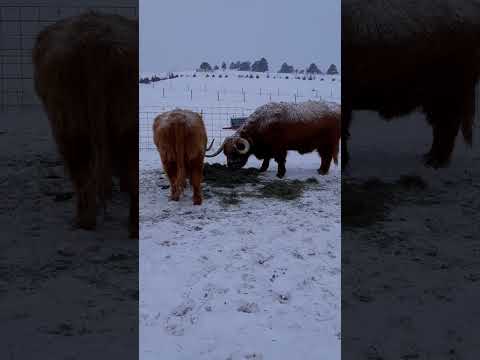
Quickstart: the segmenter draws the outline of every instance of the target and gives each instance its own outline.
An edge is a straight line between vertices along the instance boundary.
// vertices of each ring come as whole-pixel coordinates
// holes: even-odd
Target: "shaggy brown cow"
[[[207,136],[204,123],[200,115],[192,111],[176,109],[159,115],[155,118],[153,126],[153,138],[159,152],[164,169],[169,179],[171,191],[171,200],[178,201],[186,185],[186,178],[189,178],[191,186],[193,187],[193,201],[194,205],[201,205],[202,201],[202,197],[201,184],[203,176],[203,166],[205,154],[211,147],[213,143],[207,149]]]
[[[341,113],[340,106],[336,104],[317,101],[309,101],[300,104],[282,103],[271,103],[261,106],[249,117],[244,125],[232,136],[227,138],[219,149],[213,154],[206,157],[213,157],[219,154],[222,150],[227,158],[228,167],[235,169],[243,167],[251,154],[263,161],[260,171],[266,171],[272,158],[278,163],[277,177],[282,178],[286,171],[285,164],[288,150],[295,150],[302,154],[308,153],[317,150],[321,158],[321,165],[317,172],[323,175],[328,173],[332,158],[337,161],[341,122]]]
[[[353,109],[378,111],[380,115],[387,119],[407,114],[415,110],[423,112],[433,129],[433,142],[430,150],[425,156],[426,165],[438,168],[448,164],[460,128],[468,145],[472,142],[472,127],[475,110],[475,86],[480,74],[480,0],[421,0],[408,2],[401,0],[344,0],[342,4],[342,56],[343,60],[342,106],[344,115],[342,131],[342,166],[348,163],[347,139]]]
[[[35,88],[46,110],[57,145],[73,184],[76,195],[77,223],[81,228],[92,229],[96,227],[96,216],[97,196],[103,206],[112,193],[112,174],[120,174],[122,188],[128,190],[130,197],[130,237],[138,237],[138,45],[138,21],[115,15],[104,15],[91,12],[65,19],[47,27],[38,35],[33,54]]]

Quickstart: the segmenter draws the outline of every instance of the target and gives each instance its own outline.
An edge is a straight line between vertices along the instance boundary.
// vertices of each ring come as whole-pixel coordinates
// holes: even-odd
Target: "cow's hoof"
[[[202,199],[194,199],[193,202],[194,205],[201,205],[202,203]]]
[[[80,228],[86,230],[94,230],[96,227],[96,219],[86,218],[78,218],[76,222],[78,228]]]
[[[285,173],[277,173],[276,176],[281,179],[285,176]]]
[[[328,170],[322,169],[321,168],[316,171],[321,175],[327,175],[329,170],[327,169]]]
[[[436,156],[430,152],[429,152],[424,155],[423,156],[423,162],[426,167],[431,167],[429,168],[437,169],[445,167],[447,167],[449,163],[449,159],[440,159]]]
[[[179,198],[181,198],[177,195],[173,196],[171,196],[170,199],[172,201],[179,201]]]

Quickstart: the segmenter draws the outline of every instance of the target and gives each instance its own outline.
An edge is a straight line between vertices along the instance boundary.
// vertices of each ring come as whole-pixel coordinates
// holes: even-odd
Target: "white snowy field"
[[[259,106],[269,102],[301,102],[309,100],[321,100],[337,102],[341,102],[341,75],[315,75],[308,81],[309,75],[293,74],[260,73],[237,71],[224,71],[220,70],[208,73],[189,71],[176,73],[180,77],[172,79],[159,81],[151,84],[140,84],[139,88],[140,116],[140,146],[144,148],[155,149],[151,135],[151,125],[154,117],[160,112],[167,111],[177,107],[189,109],[202,113],[210,138],[215,138],[217,143],[221,142],[225,136],[231,135],[231,131],[222,128],[230,126],[229,118],[237,116],[247,116]],[[150,77],[154,74],[142,73],[142,77]],[[159,73],[155,75],[162,77],[166,75]]]
[[[290,200],[260,197],[257,187],[247,184],[231,189],[218,188],[209,183],[203,183],[205,198],[202,206],[193,206],[190,187],[178,203],[168,201],[168,182],[162,170],[159,155],[155,150],[141,150],[140,155],[140,351],[141,359],[203,359],[207,360],[265,359],[340,359],[340,167],[332,166],[327,176],[317,175],[320,159],[317,153],[302,155],[292,152],[287,157],[286,176],[281,182],[302,181],[306,188],[299,198]],[[163,106],[155,100],[159,90],[157,81],[155,89],[148,85],[140,85],[140,101],[143,106]],[[168,107],[215,108],[216,94],[213,99],[203,98],[186,105],[177,99],[168,99]],[[269,84],[270,80],[230,78],[222,80],[227,94],[233,92],[241,81]],[[188,80],[193,88],[200,87],[206,79],[178,78],[171,80],[172,87],[181,89]],[[296,80],[275,79],[271,86],[282,86],[281,91],[296,93]],[[211,135],[227,124],[230,114],[217,123],[203,114]],[[262,186],[276,181],[276,163],[272,162],[268,171],[260,177]],[[254,108],[270,100],[264,97],[252,95],[248,107]],[[339,82],[324,82],[323,93],[339,91]],[[234,195],[239,203],[224,204],[221,197]],[[225,156],[219,155],[208,162],[225,164]],[[246,167],[260,167],[260,161],[251,158]],[[143,136],[151,136],[151,121],[143,129]],[[236,107],[235,101],[225,101],[223,107]],[[300,79],[299,83],[315,83]]]
[[[312,80],[308,80],[309,75],[295,74],[261,73],[237,71],[219,71],[205,73],[201,72],[187,71],[176,73],[180,77],[172,79],[164,80],[149,84],[140,84],[140,106],[143,110],[145,107],[169,104],[177,106],[232,106],[254,108],[267,102],[276,101],[300,102],[310,99],[322,99],[332,101],[340,101],[341,95],[340,88],[341,86],[341,75],[318,75],[312,76]],[[143,73],[144,78],[153,75]]]

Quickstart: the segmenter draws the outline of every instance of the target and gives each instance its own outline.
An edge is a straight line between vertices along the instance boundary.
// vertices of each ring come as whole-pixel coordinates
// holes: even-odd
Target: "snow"
[[[352,160],[343,175],[343,194],[352,194],[349,188],[357,189],[373,178],[378,180],[381,188],[368,200],[374,202],[378,194],[387,191],[382,197],[382,204],[385,208],[373,224],[364,223],[352,224],[345,215],[342,219],[342,251],[347,269],[343,268],[342,281],[348,305],[343,308],[342,316],[348,319],[348,330],[343,329],[342,336],[350,339],[343,355],[347,358],[357,358],[359,353],[371,358],[395,359],[413,357],[425,359],[471,358],[480,351],[478,339],[478,284],[470,280],[472,275],[478,273],[478,253],[471,249],[478,249],[479,199],[480,156],[478,146],[468,147],[458,135],[449,167],[437,170],[423,166],[422,156],[431,146],[432,134],[423,114],[413,113],[387,123],[375,113],[368,111],[354,112],[349,145]],[[416,176],[426,184],[425,188],[412,192],[410,188],[395,185],[400,176]],[[480,125],[476,123],[474,129],[474,140],[480,137]],[[358,200],[349,198],[342,204],[355,205]],[[366,302],[362,296],[367,296],[371,301]]]
[[[149,84],[140,84],[140,105],[142,109],[168,104],[181,107],[190,106],[208,107],[215,106],[219,107],[226,106],[232,107],[237,106],[249,108],[255,108],[268,102],[277,101],[299,102],[318,99],[340,102],[341,93],[340,89],[341,75],[314,75],[312,80],[308,80],[309,75],[295,74],[262,73],[235,71],[221,71],[207,72],[209,73],[190,71],[179,72],[174,74],[182,77],[164,80]],[[152,73],[142,73],[141,77],[147,76],[152,77]],[[253,78],[246,78],[252,74]],[[164,74],[159,73],[161,78]],[[306,80],[302,80],[305,75]]]
[[[136,298],[138,291],[138,242],[128,238],[128,195],[120,192],[117,180],[115,184],[112,201],[108,201],[106,213],[99,212],[96,232],[80,229],[74,225],[75,211],[75,195],[52,136],[48,118],[39,106],[14,108],[1,112],[0,131],[0,191],[2,198],[0,205],[1,248],[0,266],[2,273],[0,281],[0,293],[2,297],[1,321],[7,331],[3,331],[0,352],[10,359],[74,359],[134,358],[137,354],[136,328],[138,321]]]
[[[192,191],[189,187],[180,202],[169,202],[168,182],[162,170],[158,153],[153,149],[140,151],[140,354],[142,359],[266,359],[340,359],[340,167],[332,166],[327,176],[317,175],[320,160],[317,153],[302,155],[291,151],[287,158],[285,180],[316,178],[319,188],[307,188],[300,199],[290,201],[246,196],[256,191],[248,184],[228,191],[203,184],[204,194],[214,194],[205,198],[202,206],[192,206]],[[146,118],[141,141],[151,137],[151,120],[155,112],[180,107],[203,112],[209,135],[219,136],[219,128],[228,125],[229,116],[243,111],[247,116],[258,106],[269,102],[269,96],[264,94],[265,89],[277,89],[283,98],[274,101],[294,101],[293,93],[304,95],[302,102],[316,96],[310,87],[316,87],[320,96],[334,95],[330,100],[339,103],[340,81],[268,79],[240,79],[231,75],[228,79],[181,78],[140,86],[141,110],[153,113]],[[224,206],[215,191],[238,192],[240,204]],[[262,179],[267,183],[275,180],[276,165],[273,161]],[[200,95],[191,101],[184,98],[188,86]],[[247,167],[260,167],[260,161],[250,157]],[[224,156],[220,155],[207,162],[226,164]],[[218,109],[216,88],[224,90]],[[224,114],[217,122],[208,115],[216,112]],[[243,104],[242,86],[247,94]],[[165,87],[167,98],[161,97]],[[200,93],[205,84],[208,91]]]

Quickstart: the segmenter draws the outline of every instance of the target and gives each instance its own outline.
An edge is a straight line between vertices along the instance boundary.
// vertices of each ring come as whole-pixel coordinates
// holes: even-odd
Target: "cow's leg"
[[[112,199],[113,187],[113,180],[112,182],[113,173],[111,163],[108,159],[108,163],[102,171],[103,179],[103,189],[99,189],[104,196],[106,201],[107,200],[111,200]]]
[[[352,108],[346,105],[342,109],[342,114],[341,137],[341,147],[342,165],[342,169],[345,169],[350,159],[350,156],[348,150],[348,140],[350,136],[349,130],[351,122],[352,116]]]
[[[177,182],[177,166],[176,162],[172,161],[171,161],[164,164],[165,173],[166,173],[170,183],[170,188],[171,192],[170,199],[174,201],[178,201],[180,197],[180,193]]]
[[[96,212],[97,184],[95,180],[95,174],[93,174],[89,171],[88,162],[77,157],[71,158],[67,155],[65,158],[72,181],[76,196],[76,222],[79,227],[84,229],[91,230],[96,227]]]
[[[265,157],[265,159],[264,159],[260,169],[259,170],[260,172],[264,172],[268,170],[269,165],[271,158],[269,157]]]
[[[435,107],[429,111],[427,109],[427,118],[433,129],[433,139],[430,151],[424,156],[424,161],[426,165],[434,168],[438,168],[447,166],[454,148],[456,136],[458,134],[461,123],[461,118],[459,115],[459,110],[454,101],[447,105],[448,106]]]
[[[119,179],[120,183],[120,191],[123,192],[129,192],[129,182],[128,178],[129,174],[122,170],[122,172]]]
[[[332,152],[332,147],[322,146],[317,150],[321,158],[321,165],[319,169],[316,171],[321,175],[325,175],[328,173],[331,163],[333,155]]]
[[[202,193],[201,184],[203,177],[203,159],[201,158],[190,162],[190,183],[192,187],[193,191],[193,205],[202,205]]]
[[[277,174],[275,175],[279,178],[283,178],[286,172],[286,168],[285,167],[287,152],[285,151],[280,151],[282,152],[278,152],[274,157],[274,158],[278,165]]]

